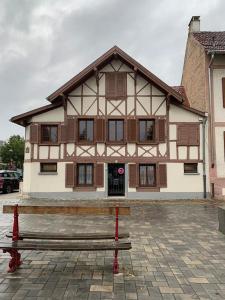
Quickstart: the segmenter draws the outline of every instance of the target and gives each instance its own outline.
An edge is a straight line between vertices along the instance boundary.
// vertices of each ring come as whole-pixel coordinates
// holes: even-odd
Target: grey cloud
[[[202,22],[202,30],[225,30],[225,21],[224,17],[225,5],[224,0],[206,0],[202,1],[190,0],[163,0],[159,1],[149,0],[138,1],[134,0],[69,0],[65,1],[59,0],[1,0],[0,5],[0,87],[1,94],[0,101],[0,139],[5,139],[15,133],[24,133],[22,128],[9,122],[9,117],[48,103],[45,99],[48,95],[115,44],[123,49],[167,83],[173,85],[180,83],[188,27],[188,23],[192,15],[200,15]]]

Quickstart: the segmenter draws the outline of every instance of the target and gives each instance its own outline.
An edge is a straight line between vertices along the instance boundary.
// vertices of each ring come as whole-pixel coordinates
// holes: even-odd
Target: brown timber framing
[[[166,160],[171,161],[175,161],[180,162],[184,160],[188,160],[190,157],[189,155],[191,146],[187,146],[187,159],[179,159],[179,145],[176,143],[177,155],[176,160],[169,160],[169,142],[171,142],[168,137],[169,137],[169,125],[172,124],[176,125],[185,124],[189,124],[189,122],[168,122],[168,109],[167,107],[166,128],[166,153],[162,156],[159,150],[159,143],[138,143],[138,136],[135,144],[135,151],[132,156],[128,149],[127,135],[126,124],[124,122],[124,142],[120,143],[114,143],[108,141],[104,142],[104,152],[100,155],[97,150],[96,133],[95,129],[94,135],[94,139],[93,143],[89,143],[81,144],[74,142],[74,152],[69,155],[67,152],[67,144],[64,144],[64,156],[62,159],[60,153],[61,149],[61,145],[57,145],[59,149],[58,161],[73,161],[77,160],[81,161],[83,160],[88,161],[89,159],[94,162],[97,158],[104,162],[110,161],[113,162],[119,161],[122,162],[130,162],[130,158],[135,159],[135,161],[150,160],[164,161]],[[31,148],[31,161],[43,161],[40,158],[40,150],[41,144],[37,144],[37,148],[36,160],[34,157],[34,146],[32,143]],[[96,120],[97,116],[73,116],[67,115],[67,119],[70,118],[77,120],[80,118],[85,119],[92,119]],[[163,114],[162,116],[148,116],[147,119],[151,119],[166,118]],[[116,116],[112,117],[105,117],[105,121],[112,119],[124,119],[120,116]],[[191,161],[196,161],[200,162],[200,145],[198,145],[198,154],[198,158]],[[157,147],[157,155],[153,155],[151,151],[153,147]],[[55,147],[55,145],[48,145],[48,158],[50,161],[50,150],[51,146]],[[144,152],[138,156],[138,151],[141,147]],[[111,154],[107,156],[107,148],[111,150]],[[132,119],[135,117],[128,116],[124,120]],[[141,116],[136,119],[146,119],[146,116]],[[199,125],[199,122],[192,122],[191,124]],[[45,122],[46,124],[50,124],[52,122]],[[77,154],[77,150],[79,150],[79,155]],[[38,124],[44,124],[42,123],[35,123]],[[54,121],[52,124],[56,124]],[[126,155],[122,155],[123,152]],[[176,142],[178,141],[176,140],[173,141]],[[137,129],[138,132],[138,126]]]
[[[170,104],[170,94],[168,94],[166,98],[166,125],[165,123],[166,127],[166,136],[167,152],[167,157],[170,158],[170,142],[169,121]]]
[[[176,98],[181,104],[183,100],[181,95],[159,79],[158,77],[153,74],[148,70],[127,54],[118,47],[114,46],[108,51],[87,67],[81,72],[75,76],[65,84],[53,93],[46,98],[51,102],[55,102],[62,92],[67,94],[74,90],[77,86],[81,84],[82,81],[93,75],[95,68],[99,69],[103,68],[106,64],[110,63],[112,59],[116,57],[126,64],[132,69],[137,70],[147,81],[154,82],[161,91],[165,91],[170,92],[172,96]]]
[[[82,156],[84,157],[68,157],[64,159],[33,159],[32,162],[52,162],[50,161],[59,162],[81,162],[79,163],[85,162],[96,163],[94,162],[104,163],[102,162],[108,163],[106,162],[113,163],[130,163],[134,162],[138,163],[147,162],[158,162],[175,163],[173,162],[181,163],[185,162],[186,163],[201,163],[203,159],[169,159],[165,157],[123,157],[119,156],[111,157],[112,156],[104,157],[94,156],[90,157],[86,157]],[[31,162],[31,160],[27,159],[26,162]]]
[[[148,81],[140,87],[138,76],[142,75],[138,66],[131,66],[133,70],[126,73],[128,77],[133,79],[133,92],[127,95],[127,99],[110,100],[106,100],[103,93],[100,94],[99,81],[104,80],[105,72],[101,72],[99,67],[94,67],[92,75],[95,75],[96,85],[96,90],[84,80],[80,81],[81,90],[80,95],[73,95],[72,90],[62,92],[59,97],[61,97],[61,104],[50,104],[46,109],[47,111],[53,109],[62,105],[64,110],[64,122],[58,124],[67,124],[68,118],[72,118],[77,121],[80,118],[94,119],[95,129],[96,131],[96,119],[100,117],[104,118],[106,123],[108,119],[124,119],[124,140],[122,144],[118,143],[111,143],[107,141],[96,143],[96,132],[94,132],[94,139],[93,143],[80,143],[76,141],[59,145],[59,159],[51,159],[51,145],[48,145],[48,151],[47,159],[40,159],[40,147],[43,147],[39,142],[37,145],[31,144],[31,159],[24,161],[44,162],[55,161],[59,162],[94,163],[98,162],[105,163],[115,162],[126,163],[157,163],[162,162],[166,163],[179,162],[179,163],[186,162],[203,162],[200,159],[200,147],[198,146],[198,159],[190,159],[190,148],[187,146],[187,159],[178,159],[179,150],[176,142],[177,155],[176,159],[170,159],[170,155],[169,124],[181,124],[181,122],[169,122],[169,113],[170,103],[175,104],[182,108],[184,107],[178,98],[176,104],[174,99],[177,94],[170,90],[170,92],[164,90],[162,95],[153,94],[153,86],[159,86],[151,79],[144,77]],[[138,143],[138,134],[136,142],[127,142],[127,120],[132,119],[142,119],[155,119],[164,118],[166,121],[166,149],[165,154],[161,154],[160,143]],[[161,107],[166,103],[166,111],[165,115],[156,115]],[[74,153],[67,154],[67,144],[73,144],[74,148]],[[90,110],[96,103],[96,115],[86,115]],[[81,105],[79,110],[73,100],[80,97]],[[99,154],[97,148],[98,144],[104,144],[104,151]],[[93,98],[89,107],[84,106],[86,98]],[[141,116],[138,114],[138,106],[142,107],[145,114]],[[153,98],[159,99],[157,107],[153,109]],[[134,98],[133,106],[130,105],[128,110],[128,98]],[[134,152],[128,149],[128,144],[135,144]],[[204,114],[187,107],[183,108],[201,115]],[[149,100],[148,107],[142,104],[147,97]],[[114,70],[117,72],[123,67],[122,61],[119,67]],[[69,110],[68,105],[72,106],[73,113],[68,114]],[[151,151],[156,146],[156,154],[152,155]],[[100,106],[100,100],[105,101],[105,106]],[[137,154],[142,147],[143,153],[139,155]],[[112,154],[107,156],[108,148]],[[88,95],[88,88],[93,94]],[[145,88],[146,94],[141,94]],[[45,111],[44,107],[40,112],[41,113]],[[52,122],[44,122],[43,123],[49,124]],[[158,90],[163,91],[162,87]],[[37,110],[34,115],[38,114]],[[78,126],[75,127],[77,132]],[[74,88],[78,87],[75,84]],[[125,152],[125,155],[120,154]],[[109,106],[111,107],[110,113]],[[34,152],[36,153],[35,159]]]

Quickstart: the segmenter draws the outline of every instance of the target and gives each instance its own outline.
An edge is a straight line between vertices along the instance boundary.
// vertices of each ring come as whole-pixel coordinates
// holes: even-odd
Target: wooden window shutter
[[[199,131],[199,125],[195,124],[188,126],[188,145],[193,146],[198,146],[200,142]]]
[[[75,179],[75,168],[73,163],[68,163],[64,166],[66,166],[65,173],[65,187],[70,188],[74,187]]]
[[[159,187],[167,187],[167,165],[165,164],[159,164],[158,167],[158,174],[159,178],[158,179]]]
[[[62,143],[66,143],[67,141],[67,126],[63,124],[61,124],[60,129],[60,142]]]
[[[96,141],[99,142],[104,142],[106,137],[105,128],[105,119],[101,118],[97,119],[96,120]]]
[[[116,98],[122,99],[120,98],[126,98],[127,94],[127,77],[126,73],[121,72],[117,72],[119,73],[116,73],[116,81],[117,93]]]
[[[77,165],[75,162],[73,165],[74,179],[74,184],[73,182],[75,188],[77,185]]]
[[[38,132],[39,126],[36,124],[31,124],[30,127],[30,143],[38,143],[38,134],[39,136]]]
[[[225,107],[225,78],[222,78],[222,90],[223,104],[224,109]]]
[[[136,142],[137,140],[137,132],[136,119],[128,119],[127,122],[127,141],[130,142]]]
[[[104,187],[104,164],[102,163],[98,163],[100,164],[96,164],[95,167],[95,186],[98,187]]]
[[[105,95],[106,99],[115,99],[116,95],[116,72],[107,72],[105,75]]]
[[[224,157],[225,155],[225,130],[224,132]]]
[[[165,119],[159,119],[158,122],[158,141],[161,142],[165,142],[165,138],[166,134],[165,129]]]
[[[187,125],[178,125],[177,128],[177,144],[181,146],[184,145],[188,145],[188,129]]]
[[[67,125],[67,138],[68,142],[74,142],[75,140],[76,135],[75,134],[75,119],[68,119],[67,122],[68,122]]]
[[[137,185],[138,179],[137,165],[135,164],[129,164],[129,187],[134,188],[136,188],[138,184]]]

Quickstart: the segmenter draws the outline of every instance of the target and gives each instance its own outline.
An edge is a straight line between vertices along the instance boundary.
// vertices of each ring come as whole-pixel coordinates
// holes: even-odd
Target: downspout
[[[206,183],[206,148],[205,150],[206,139],[205,134],[206,136],[206,125],[207,117],[205,117],[207,116],[203,117],[202,124],[202,140],[203,146],[202,150],[203,160],[203,196],[205,200],[207,198]]]
[[[214,52],[211,52],[211,58],[209,62],[208,69],[208,73],[209,91],[209,115],[208,113],[209,118],[209,122],[210,138],[210,147],[211,151],[210,158],[211,162],[210,163],[210,169],[214,169],[215,165],[215,150],[214,152],[215,142],[214,130],[213,126],[214,110],[212,102],[212,91],[211,72],[211,66],[213,62],[215,54]],[[214,183],[212,183],[211,186],[211,196],[214,197]],[[209,51],[208,54],[210,54]]]
[[[209,120],[210,128],[211,150],[211,168],[214,168],[215,162],[214,144],[214,139],[213,122],[213,115],[212,98],[211,81],[211,66],[213,62],[215,54],[213,51],[211,54],[211,58],[208,67],[208,73],[209,91]]]

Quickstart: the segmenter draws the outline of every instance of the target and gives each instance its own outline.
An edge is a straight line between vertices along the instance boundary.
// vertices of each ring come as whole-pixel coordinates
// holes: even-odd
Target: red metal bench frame
[[[9,262],[9,267],[8,272],[10,273],[15,272],[18,267],[22,264],[21,258],[21,254],[19,253],[17,249],[13,248],[9,249],[3,249],[3,253],[9,252],[8,253],[10,254],[11,258]],[[17,203],[14,207],[13,216],[13,224],[12,237],[12,241],[16,243],[20,238],[19,235],[19,220],[18,205]],[[115,207],[115,241],[117,242],[119,239],[119,207]],[[119,271],[118,254],[119,249],[115,249],[114,252],[113,273],[118,275]]]

